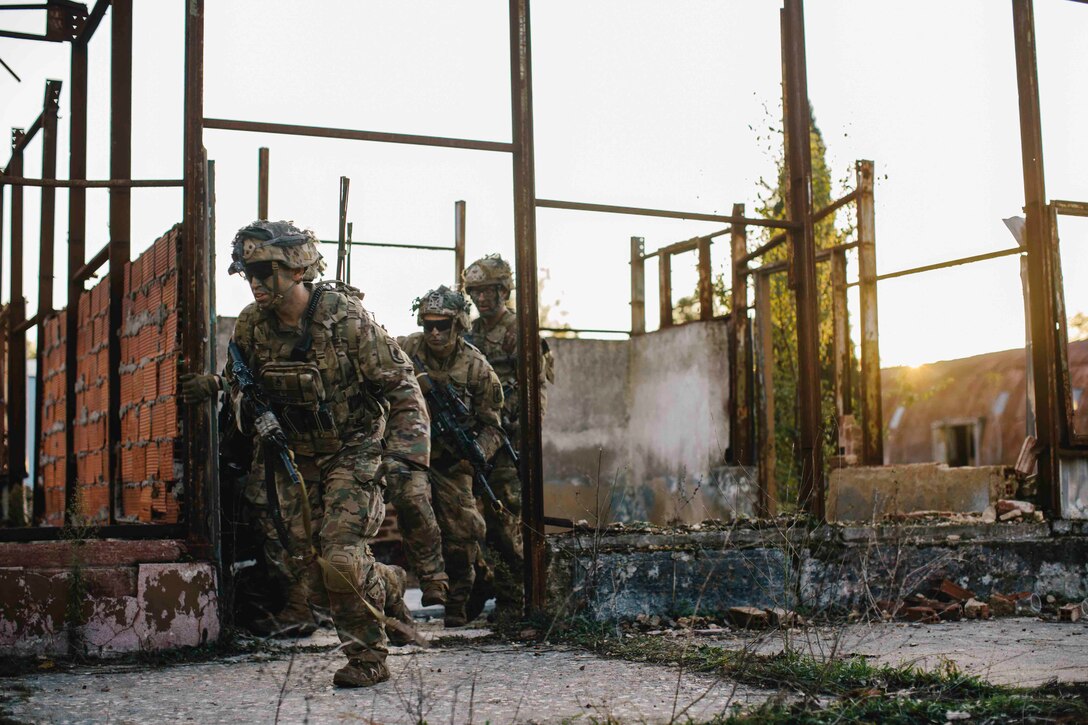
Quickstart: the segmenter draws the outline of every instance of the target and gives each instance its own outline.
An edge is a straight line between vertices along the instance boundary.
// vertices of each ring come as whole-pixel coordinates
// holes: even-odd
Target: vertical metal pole
[[[353,230],[353,223],[349,222],[347,224],[346,259],[346,265],[345,280],[349,285],[351,282],[351,266],[353,246],[352,242]]]
[[[801,227],[790,232],[790,242],[793,251],[798,344],[799,448],[801,476],[799,502],[803,509],[821,520],[824,516],[824,482],[820,424],[820,387],[818,345],[818,323],[814,229],[812,217],[810,118],[807,90],[803,5],[801,0],[786,0],[783,45],[786,76],[784,105],[789,185],[789,219]]]
[[[465,255],[466,233],[466,201],[455,201],[454,275],[453,287],[460,290],[466,260]]]
[[[658,254],[659,268],[659,329],[665,329],[673,325],[673,315],[671,293],[671,256],[667,251],[662,251]]]
[[[258,219],[267,220],[269,212],[269,149],[266,147],[259,147],[258,172]]]
[[[874,162],[862,160],[857,163],[857,219],[861,344],[861,394],[862,462],[866,465],[883,465],[883,427],[877,295],[875,237]]]
[[[182,281],[181,296],[183,372],[203,373],[210,369],[209,334],[210,298],[207,266],[211,257],[208,239],[206,181],[207,164],[202,140],[203,90],[204,0],[185,0],[184,183],[182,244],[179,272]],[[184,429],[188,544],[197,556],[219,562],[219,493],[214,471],[212,432],[213,403],[209,400],[206,404],[185,406]]]
[[[645,280],[644,237],[631,237],[630,241],[631,247],[631,259],[630,263],[631,269],[631,335],[640,335],[645,333]]]
[[[731,271],[730,356],[731,369],[730,376],[730,434],[733,459],[739,465],[751,465],[754,461],[753,448],[751,438],[751,410],[752,392],[748,383],[750,377],[746,362],[749,358],[748,313],[748,264],[740,261],[747,252],[747,233],[745,224],[734,224],[731,229],[730,266]],[[733,204],[732,216],[744,216],[746,207],[742,204]]]
[[[832,343],[834,395],[837,417],[841,424],[842,417],[848,413],[850,394],[848,385],[849,347],[849,326],[847,304],[846,258],[844,250],[838,250],[832,253],[830,260],[830,270],[833,338]]]
[[[77,453],[75,449],[76,389],[78,361],[79,302],[84,288],[83,282],[74,279],[71,275],[85,263],[86,247],[86,189],[73,187],[69,191],[69,215],[68,266],[69,274],[65,328],[66,343],[65,352],[65,502],[66,518],[75,512],[77,479]],[[87,166],[88,60],[87,43],[76,39],[71,46],[69,179],[85,179]]]
[[[347,218],[347,212],[350,188],[350,178],[341,175],[340,180],[339,204],[338,244],[336,270],[336,280],[346,281]]]
[[[762,517],[772,517],[776,514],[777,490],[775,466],[776,459],[774,373],[773,330],[769,274],[758,273],[755,277],[755,318],[757,331],[756,358],[758,393],[757,400],[758,414],[758,475],[759,487],[757,503],[757,514]]]
[[[711,271],[711,254],[710,247],[711,239],[703,237],[698,240],[697,246],[698,260],[698,291],[700,311],[699,316],[700,321],[709,321],[713,315],[713,291]]]
[[[1012,0],[1025,200],[1027,268],[1032,298],[1030,302],[1036,430],[1036,438],[1041,450],[1038,459],[1039,502],[1053,516],[1061,512],[1059,461],[1056,450],[1061,441],[1058,346],[1053,245],[1047,210],[1042,142],[1041,119],[1037,72],[1033,4],[1032,0]]]
[[[526,611],[536,611],[544,606],[546,585],[543,498],[540,391],[541,347],[539,336],[535,209],[535,171],[533,125],[530,20],[529,0],[509,0],[512,120],[516,283],[519,338],[518,351],[518,380],[520,395],[520,444],[523,511],[522,519],[525,562]]]
[[[23,488],[26,471],[27,378],[26,369],[26,331],[15,332],[26,319],[26,304],[23,288],[24,195],[22,186],[15,185],[11,187],[10,296],[8,323],[9,338],[8,353],[8,401],[10,516],[13,525],[19,526],[27,524],[25,493]],[[24,176],[23,150],[13,155],[6,172],[16,176]],[[22,129],[12,129],[12,150],[23,142],[24,134]]]
[[[1025,436],[1037,437],[1035,413],[1035,391],[1033,383],[1034,377],[1032,331],[1032,319],[1031,290],[1029,279],[1028,261],[1026,255],[1020,255],[1020,273],[1024,303],[1025,325],[1026,378],[1025,393]]]
[[[44,520],[46,503],[43,477],[40,469],[43,425],[42,412],[44,397],[44,349],[45,325],[53,310],[56,192],[56,188],[46,186],[41,189],[40,216],[39,275],[38,281],[39,295],[37,310],[37,353],[35,363],[36,374],[34,439],[32,448],[33,492],[33,519],[37,524]],[[56,179],[58,106],[61,87],[61,81],[47,81],[42,114],[43,149],[41,179]]]

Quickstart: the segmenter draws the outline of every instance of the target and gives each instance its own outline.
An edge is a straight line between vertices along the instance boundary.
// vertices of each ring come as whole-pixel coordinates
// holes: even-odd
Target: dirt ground
[[[135,723],[158,722],[244,723],[280,722],[445,723],[548,723],[601,720],[647,723],[708,719],[736,705],[754,705],[777,693],[738,685],[714,676],[680,672],[676,666],[642,664],[604,658],[570,647],[495,642],[484,628],[445,632],[439,622],[421,625],[427,638],[443,637],[436,646],[392,648],[390,660],[393,679],[370,689],[346,691],[332,688],[331,675],[342,662],[333,633],[325,629],[298,643],[280,644],[262,651],[196,663],[157,666],[102,663],[63,671],[42,671],[0,681],[0,722],[37,723]],[[926,625],[860,624],[765,634],[729,631],[705,632],[692,637],[700,642],[767,652],[780,651],[788,638],[793,648],[820,657],[860,653],[878,663],[912,662],[931,668],[947,658],[968,671],[1005,684],[1037,684],[1053,678],[1069,681],[1088,680],[1088,623],[1046,623],[1030,618]],[[679,636],[670,631],[657,636]]]

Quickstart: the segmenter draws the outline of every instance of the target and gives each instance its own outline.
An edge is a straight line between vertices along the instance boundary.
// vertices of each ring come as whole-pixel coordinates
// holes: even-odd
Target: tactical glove
[[[214,374],[202,374],[186,373],[179,376],[180,390],[180,399],[186,404],[198,404],[216,396],[221,389],[219,376]]]

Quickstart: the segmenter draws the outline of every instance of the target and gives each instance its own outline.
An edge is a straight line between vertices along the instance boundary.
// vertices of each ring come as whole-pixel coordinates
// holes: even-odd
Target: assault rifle
[[[233,378],[233,384],[241,392],[244,404],[255,420],[263,418],[274,422],[274,432],[260,436],[262,445],[266,453],[265,483],[269,512],[281,543],[288,552],[290,551],[289,538],[283,519],[274,474],[270,466],[271,458],[278,458],[291,481],[302,492],[305,488],[282,429],[265,397],[264,392],[253,376],[237,343],[232,339],[228,346],[228,365]]]
[[[443,439],[452,444],[458,454],[470,464],[473,470],[473,480],[477,488],[483,491],[495,510],[501,512],[505,508],[492,489],[487,479],[493,467],[488,461],[476,439],[459,423],[459,419],[467,417],[471,414],[467,407],[447,383],[443,384],[436,383],[429,375],[419,356],[413,356],[412,360],[416,368],[421,390],[429,405],[432,421],[432,433],[434,437]],[[517,455],[506,436],[501,450],[506,450],[517,465]]]

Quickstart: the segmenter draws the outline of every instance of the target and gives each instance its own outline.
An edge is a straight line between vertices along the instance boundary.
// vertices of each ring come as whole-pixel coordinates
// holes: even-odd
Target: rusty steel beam
[[[26,426],[27,406],[26,339],[25,332],[14,331],[26,320],[26,301],[24,297],[24,197],[22,187],[11,187],[10,240],[10,296],[8,322],[8,431],[9,477],[11,522],[18,527],[27,523],[23,482],[26,475]],[[22,129],[12,129],[12,155],[7,168],[21,175],[23,171],[23,153],[26,137]]]
[[[257,218],[263,220],[267,220],[269,213],[270,165],[269,149],[266,147],[260,147],[258,157],[258,209]]]
[[[529,0],[509,0],[509,19],[513,152],[512,158],[513,174],[518,336],[518,378],[520,402],[520,440],[522,499],[522,524],[525,564],[526,612],[540,611],[544,607],[546,586],[541,428],[542,413],[540,396],[541,346],[539,338],[537,258],[535,212],[535,157],[533,131],[531,45]]]
[[[75,272],[70,275],[72,283],[79,283],[79,294],[82,295],[83,291],[82,283],[101,268],[105,264],[109,261],[110,245],[107,243],[88,261],[80,266]],[[85,250],[83,254],[85,257]]]
[[[956,259],[877,275],[874,279],[878,282],[905,276],[953,267],[976,262],[1022,254],[1024,251],[1020,246]]]
[[[41,476],[42,434],[43,423],[41,414],[44,401],[44,358],[42,354],[44,335],[44,325],[53,312],[54,264],[56,213],[56,192],[54,188],[43,188],[40,199],[40,224],[38,273],[37,341],[39,353],[35,360],[36,387],[35,392],[35,421],[32,451],[33,489],[33,522],[40,523],[44,520],[46,504],[45,500],[44,481]],[[43,109],[42,177],[46,180],[55,178],[57,163],[57,129],[61,81],[49,80],[46,85]]]
[[[857,189],[849,193],[813,214],[813,223],[818,222],[837,211],[841,207],[857,200]],[[767,242],[746,255],[742,259],[746,264],[777,247],[787,240],[787,233],[778,233]]]
[[[865,465],[884,465],[881,374],[880,369],[878,309],[875,234],[874,167],[872,161],[858,161],[856,170],[858,197],[857,229],[860,302],[861,368],[860,390],[862,441],[861,462]]]
[[[336,280],[346,281],[347,229],[347,220],[350,186],[350,178],[341,175],[340,180],[339,199],[338,240],[336,270]]]
[[[463,273],[465,268],[466,222],[466,201],[455,201],[454,259],[454,282],[452,286],[456,289],[460,289]]]
[[[78,44],[82,44],[85,48],[96,31],[106,11],[110,5],[110,0],[97,0],[96,4],[88,16],[81,29],[78,36],[73,41],[73,47]]]
[[[393,248],[438,251],[456,252],[456,247],[450,246],[428,245],[406,244],[353,241],[348,240],[344,244],[349,247],[353,246],[366,247]],[[339,240],[318,240],[323,244],[332,244],[339,245]]]
[[[510,143],[430,136],[369,131],[324,127],[222,119],[204,118],[203,125],[204,129],[227,130],[353,140],[357,140],[437,147],[503,152],[512,152],[514,145]]]
[[[663,329],[673,326],[671,267],[671,255],[666,253],[659,256],[659,328]]]
[[[98,180],[74,179],[41,179],[0,175],[0,183],[18,186],[41,187],[47,189],[64,188],[77,189],[100,188],[113,189],[183,187],[183,180],[177,179],[164,179],[142,180],[120,179]]]
[[[850,340],[847,298],[847,264],[845,252],[837,249],[830,257],[830,276],[831,288],[833,383],[836,417],[839,426],[838,433],[840,437],[839,454],[842,455],[841,434],[841,425],[843,417],[851,412],[849,381],[849,354]]]
[[[78,362],[79,300],[84,288],[85,276],[80,276],[81,268],[85,268],[86,238],[86,189],[73,187],[69,193],[69,207],[68,224],[69,231],[67,265],[69,273],[65,327],[66,344],[65,353],[65,520],[69,521],[77,502],[77,463],[74,422],[77,418],[76,391],[78,376]],[[88,40],[94,30],[88,35],[85,24],[84,31],[72,44],[70,51],[70,103],[69,180],[85,180],[87,167],[88,108]],[[97,27],[108,0],[100,0],[87,21]]]
[[[630,241],[631,249],[630,253],[631,279],[631,335],[640,335],[645,333],[645,263],[644,248],[645,240],[641,237],[631,237]]]
[[[697,212],[675,211],[569,201],[542,199],[536,199],[536,207],[543,208],[622,214],[702,221],[714,221],[732,224],[740,224],[785,229],[793,228],[792,222],[787,221],[730,216]]]
[[[757,396],[755,395],[758,444],[757,469],[758,481],[757,514],[763,518],[774,517],[777,511],[776,454],[774,378],[773,321],[771,308],[770,274],[757,274],[754,279],[755,285],[755,311],[756,333],[755,349]]]
[[[22,174],[21,170],[18,174],[11,174],[15,157],[23,152],[36,135],[41,129],[44,116],[40,113],[33,123],[27,129],[12,129],[12,138],[11,155],[8,163],[4,169],[4,175],[21,176]],[[3,183],[10,183],[6,181]]]
[[[704,321],[710,320],[713,316],[713,285],[712,278],[710,240],[706,238],[700,238],[697,245],[698,257],[698,276],[699,320]]]
[[[815,240],[812,210],[812,177],[804,22],[803,0],[786,0],[783,12],[784,106],[789,187],[789,219],[800,227],[791,232],[791,240],[797,317],[799,450],[801,478],[799,493],[799,506],[820,520],[824,520],[824,478],[821,436],[819,351],[818,342],[818,290],[816,286]]]
[[[746,365],[749,358],[747,263],[743,261],[747,242],[747,228],[743,225],[733,225],[731,239],[731,300],[730,327],[731,343],[729,347],[730,363],[730,436],[733,461],[741,465],[750,465],[755,462],[751,437],[752,422],[751,409],[752,392],[749,385],[749,372]],[[745,212],[744,204],[733,204],[733,216],[743,216]]]
[[[1036,437],[1040,450],[1038,458],[1038,481],[1039,501],[1048,514],[1057,517],[1061,513],[1060,466],[1057,450],[1061,442],[1061,407],[1057,323],[1055,306],[1056,280],[1054,245],[1047,210],[1042,141],[1041,113],[1038,84],[1033,0],[1012,0],[1012,6],[1025,200],[1027,268],[1031,293],[1031,326],[1035,401]]]
[[[560,327],[539,327],[540,331],[545,332],[576,333],[595,333],[618,334],[631,336],[631,332],[627,330],[623,330],[599,328],[582,328]]]
[[[210,371],[210,293],[208,279],[213,271],[209,268],[212,258],[208,236],[207,165],[203,142],[204,22],[204,0],[185,0],[184,111],[183,172],[184,176],[182,246],[179,272],[182,282],[181,295],[183,372],[205,373]],[[186,522],[188,526],[188,545],[201,558],[218,561],[219,531],[219,496],[215,467],[213,432],[213,400],[203,404],[186,406],[183,419],[185,434],[184,468],[187,476]]]

